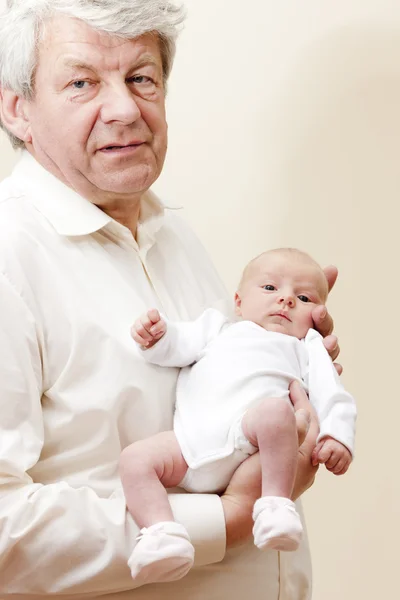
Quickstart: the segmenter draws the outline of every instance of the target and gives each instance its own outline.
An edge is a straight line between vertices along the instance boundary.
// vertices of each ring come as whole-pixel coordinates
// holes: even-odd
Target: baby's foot
[[[194,559],[194,548],[190,541],[189,535],[183,526],[174,522],[160,522],[148,528],[143,528],[138,536],[136,545],[128,561],[133,579],[140,585],[148,583],[169,582],[177,580],[185,576],[193,565]]]
[[[297,549],[301,540],[303,530],[300,518],[296,510],[295,505],[290,499],[281,497],[268,496],[258,499],[254,506],[253,519],[255,522],[253,530],[254,542],[257,547],[262,550],[272,549],[279,551],[293,551]]]

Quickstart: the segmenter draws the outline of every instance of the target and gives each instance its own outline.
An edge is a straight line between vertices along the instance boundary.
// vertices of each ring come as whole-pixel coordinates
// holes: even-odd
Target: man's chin
[[[92,181],[92,185],[97,189],[100,195],[103,193],[108,196],[112,196],[127,197],[127,198],[139,196],[144,193],[149,189],[156,179],[156,177],[149,177],[137,179],[133,179],[129,177],[118,177],[116,178],[106,178],[96,181]]]

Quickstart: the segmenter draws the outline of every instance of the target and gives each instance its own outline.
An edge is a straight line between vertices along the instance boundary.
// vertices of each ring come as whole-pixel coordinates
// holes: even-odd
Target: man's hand
[[[225,515],[227,542],[227,548],[239,545],[247,540],[251,535],[253,524],[252,515],[254,504],[261,495],[261,468],[259,454],[258,452],[244,461],[235,472],[225,492],[221,498]],[[291,387],[291,398],[294,405],[297,425],[299,444],[299,458],[297,474],[292,498],[296,500],[313,482],[318,468],[311,465],[311,454],[315,446],[318,430],[318,425],[315,417],[312,413],[310,404],[306,395],[299,384],[295,382]]]
[[[307,394],[298,382],[294,381],[290,387],[290,398],[294,407],[297,423],[298,421],[298,415],[308,411],[309,414],[310,424],[304,440],[300,445],[299,449],[297,470],[295,483],[292,495],[292,500],[298,499],[305,491],[311,487],[314,482],[316,474],[318,470],[318,465],[313,465],[311,457],[314,449],[319,432],[319,424],[317,416],[309,401]]]
[[[352,460],[351,452],[342,444],[333,438],[325,437],[316,446],[312,454],[312,461],[313,465],[324,464],[329,471],[336,475],[341,475],[347,472]]]
[[[152,309],[140,317],[131,328],[131,334],[136,343],[145,348],[148,349],[155,345],[164,335],[166,332],[167,326],[165,321],[161,317],[157,309]]]
[[[338,344],[338,340],[336,336],[332,335],[333,327],[333,321],[325,306],[317,306],[312,313],[314,325],[315,328],[324,338],[323,342],[325,347],[334,362],[340,353],[340,348]],[[332,289],[336,281],[338,274],[337,268],[333,266],[327,266],[324,270],[328,282],[329,292]],[[335,368],[340,376],[342,369],[340,364],[335,364]]]

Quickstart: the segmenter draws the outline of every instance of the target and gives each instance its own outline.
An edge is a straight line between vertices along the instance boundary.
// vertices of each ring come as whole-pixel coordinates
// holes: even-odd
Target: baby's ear
[[[234,301],[235,303],[235,313],[237,316],[241,316],[242,315],[241,310],[241,299],[238,293],[239,292],[236,292]]]

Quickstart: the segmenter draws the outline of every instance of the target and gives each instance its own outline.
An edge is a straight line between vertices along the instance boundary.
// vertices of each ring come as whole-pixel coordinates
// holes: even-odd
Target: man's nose
[[[102,101],[101,116],[103,122],[105,123],[118,122],[129,125],[138,120],[141,116],[141,112],[134,96],[127,86],[123,84],[119,85],[115,85],[104,90]]]
[[[282,294],[279,298],[279,304],[283,305],[284,306],[288,306],[292,309],[295,305],[295,298],[293,295],[289,294]]]

